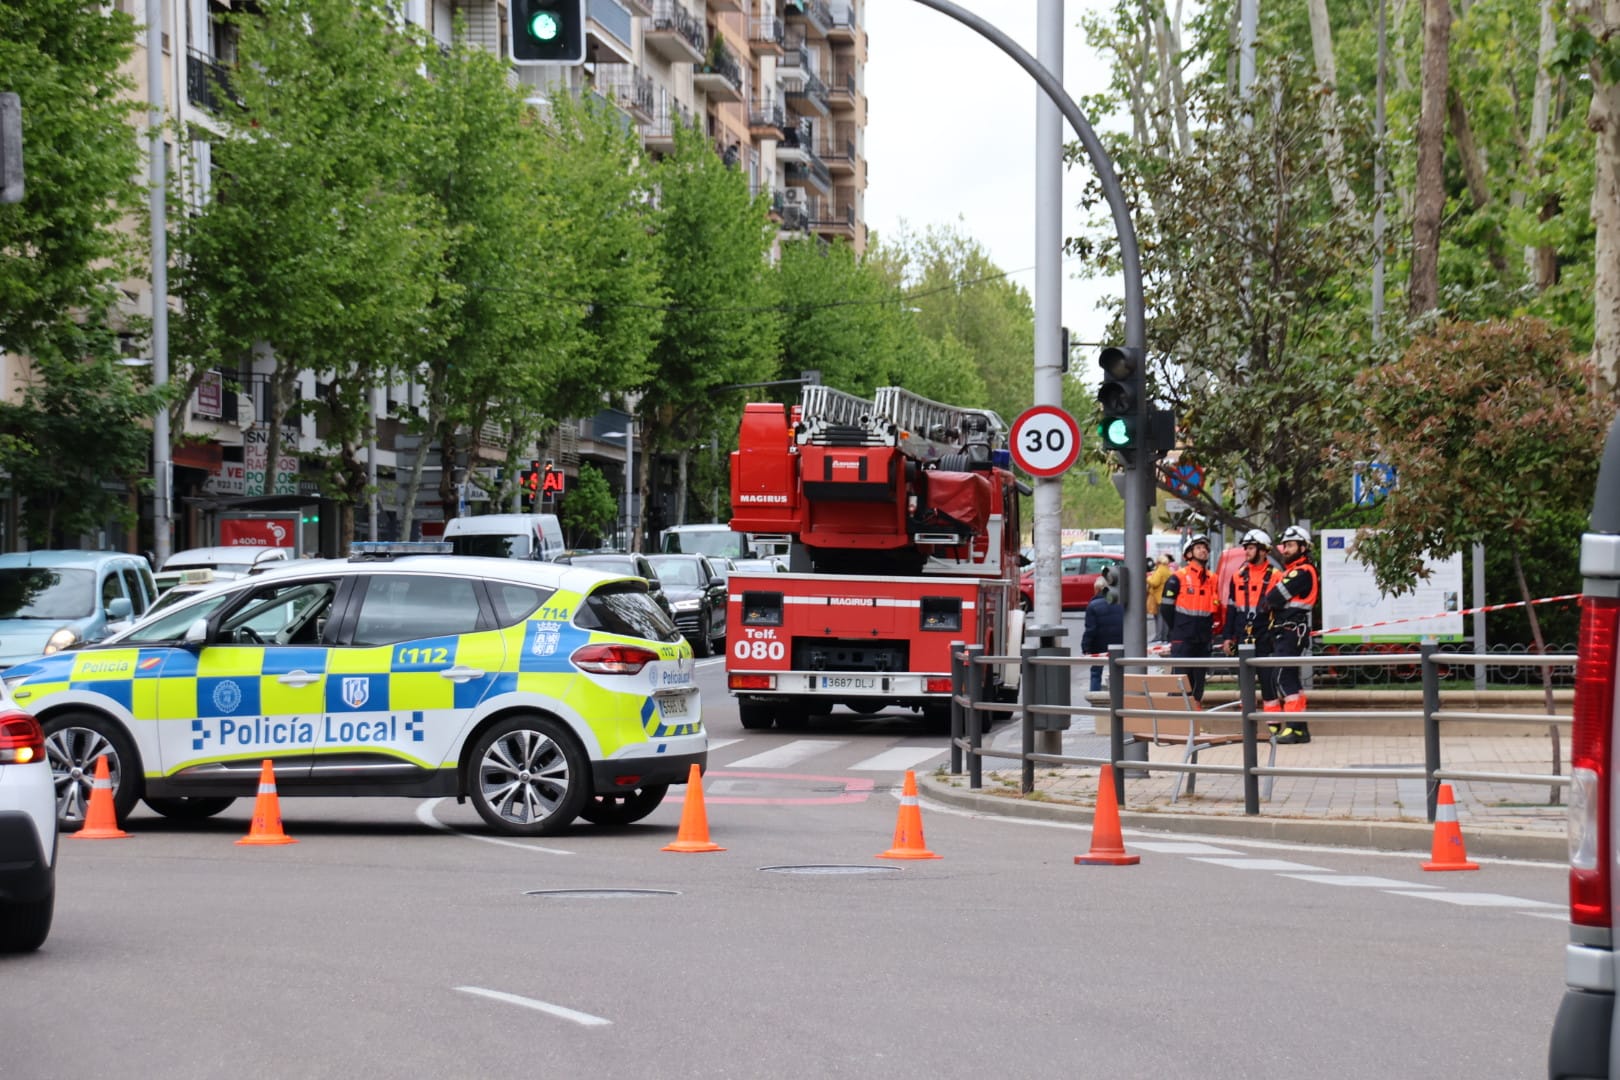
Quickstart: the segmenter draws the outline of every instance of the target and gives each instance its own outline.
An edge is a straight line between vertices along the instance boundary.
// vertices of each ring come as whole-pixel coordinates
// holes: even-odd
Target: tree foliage
[[[587,538],[599,538],[611,534],[618,512],[618,503],[607,481],[601,472],[589,463],[583,463],[580,468],[578,479],[563,501],[559,515],[570,547],[578,546]]]

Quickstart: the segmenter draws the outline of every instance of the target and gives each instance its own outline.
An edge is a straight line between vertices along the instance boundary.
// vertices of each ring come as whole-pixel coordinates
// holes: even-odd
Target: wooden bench
[[[1215,712],[1239,706],[1235,703],[1205,711],[1192,699],[1187,677],[1180,674],[1157,674],[1123,673],[1122,677],[1122,711],[1119,719],[1123,733],[1148,746],[1184,746],[1183,764],[1197,764],[1201,750],[1243,742],[1241,733],[1221,734],[1201,731],[1201,719]],[[1196,772],[1178,773],[1171,802],[1177,802],[1183,775],[1190,795],[1195,792]],[[1132,709],[1185,714],[1186,719],[1146,716],[1132,713]],[[1267,767],[1275,766],[1276,735],[1269,738],[1271,748]],[[1265,799],[1270,797],[1270,776],[1265,778]]]

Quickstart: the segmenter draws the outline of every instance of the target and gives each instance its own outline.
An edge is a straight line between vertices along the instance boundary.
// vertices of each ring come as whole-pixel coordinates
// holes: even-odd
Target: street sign
[[[1204,469],[1184,455],[1173,468],[1169,483],[1170,490],[1177,495],[1189,496],[1203,488]]]
[[[1079,426],[1074,418],[1061,408],[1050,405],[1037,405],[1025,411],[1013,422],[1009,438],[1011,455],[1018,467],[1030,475],[1049,478],[1059,476],[1070,468],[1077,459],[1081,447]]]
[[[1360,507],[1370,507],[1381,501],[1396,484],[1396,473],[1394,467],[1378,462],[1369,462],[1358,468],[1353,475],[1352,486],[1353,505]]]

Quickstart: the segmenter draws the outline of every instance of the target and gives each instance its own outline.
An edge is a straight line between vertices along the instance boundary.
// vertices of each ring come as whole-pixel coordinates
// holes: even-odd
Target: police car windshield
[[[647,593],[645,584],[638,582],[612,582],[593,591],[577,612],[574,621],[581,628],[664,642],[680,641],[681,636],[674,623]]]
[[[87,569],[61,569],[41,567],[0,568],[0,619],[48,619],[81,618],[93,614],[95,597],[95,573]]]
[[[462,534],[449,538],[455,555],[507,558],[528,558],[532,547],[527,536],[518,534]]]

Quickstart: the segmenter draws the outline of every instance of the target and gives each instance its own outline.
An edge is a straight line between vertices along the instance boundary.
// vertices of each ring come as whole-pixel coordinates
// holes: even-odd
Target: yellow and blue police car
[[[468,798],[491,828],[518,836],[552,835],[579,817],[604,825],[639,821],[708,756],[691,650],[640,579],[539,562],[440,555],[388,556],[387,550],[348,560],[301,561],[260,576],[214,585],[102,643],[16,665],[2,676],[17,704],[40,719],[56,781],[59,819],[67,830],[81,825],[97,757],[108,756],[120,818],[142,798],[157,812],[179,818],[209,817],[255,789],[263,760],[273,760],[279,794],[433,796]]]

